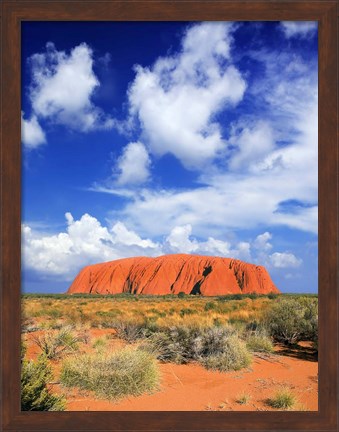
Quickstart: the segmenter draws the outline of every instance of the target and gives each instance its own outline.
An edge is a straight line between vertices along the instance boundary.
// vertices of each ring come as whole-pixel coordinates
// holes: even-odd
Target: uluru
[[[155,257],[139,257],[127,258],[86,266],[78,274],[69,288],[67,294],[85,293],[90,294],[113,294],[126,293],[152,295],[160,295],[177,294],[181,292],[188,294],[208,296],[217,296],[221,295],[255,293],[259,294],[280,293],[271,278],[265,267],[244,262],[236,259],[220,257],[183,254],[172,254]]]

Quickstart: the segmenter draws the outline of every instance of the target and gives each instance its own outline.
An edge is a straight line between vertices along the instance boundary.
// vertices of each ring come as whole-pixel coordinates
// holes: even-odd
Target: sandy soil
[[[51,383],[51,390],[56,393],[65,393],[67,398],[67,410],[74,411],[229,411],[273,410],[267,405],[267,399],[273,396],[277,390],[287,386],[297,398],[297,403],[293,410],[305,410],[316,411],[318,407],[318,364],[308,343],[303,343],[298,349],[288,350],[282,346],[278,347],[275,355],[260,357],[255,356],[251,367],[237,372],[224,373],[206,370],[198,364],[181,365],[169,364],[160,364],[162,378],[160,387],[157,392],[137,397],[130,397],[117,402],[97,399],[93,395],[74,389],[63,390],[57,382]],[[27,356],[34,359],[39,353],[39,348],[29,342]],[[243,395],[251,396],[246,404],[239,404],[238,399]],[[59,371],[59,365],[53,361],[53,367],[56,378]],[[95,336],[107,333],[107,330],[97,330]]]

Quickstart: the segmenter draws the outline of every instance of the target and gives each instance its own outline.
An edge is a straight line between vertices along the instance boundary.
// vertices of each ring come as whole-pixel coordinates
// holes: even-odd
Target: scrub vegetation
[[[52,369],[57,370],[57,379],[62,392],[66,392],[69,387],[92,393],[97,397],[115,401],[127,396],[134,396],[158,391],[161,386],[160,364],[164,363],[185,364],[197,363],[207,369],[225,373],[249,369],[255,356],[274,356],[276,345],[295,346],[300,341],[311,341],[316,348],[318,331],[317,296],[297,295],[234,295],[210,298],[199,296],[137,296],[125,294],[104,296],[88,295],[23,295],[22,337],[35,353],[33,361],[23,354],[22,365],[22,410],[63,410],[66,406],[64,397],[51,392]],[[269,406],[275,409],[292,409],[296,401],[287,392],[282,391],[270,399]],[[238,406],[247,403],[251,395],[237,399]]]

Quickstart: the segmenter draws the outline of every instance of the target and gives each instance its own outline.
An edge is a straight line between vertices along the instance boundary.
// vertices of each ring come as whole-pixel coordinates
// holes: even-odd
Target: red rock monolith
[[[181,292],[188,294],[200,294],[206,296],[217,296],[221,295],[255,293],[259,294],[280,293],[264,267],[229,258],[183,254],[164,255],[156,258],[146,257],[138,257],[121,259],[87,266],[82,269],[76,277],[68,290],[68,294],[82,293],[105,294],[131,293],[135,294],[158,295],[177,294]]]

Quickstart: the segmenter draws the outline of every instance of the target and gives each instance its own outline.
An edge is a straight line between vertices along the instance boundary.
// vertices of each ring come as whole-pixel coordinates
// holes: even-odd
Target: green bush
[[[179,297],[177,298],[182,298],[186,297],[186,293],[184,292],[179,292],[177,296]]]
[[[36,362],[26,360],[22,359],[21,368],[21,411],[63,411],[65,408],[65,400],[63,397],[51,394],[46,386],[52,377],[51,367],[48,363],[46,356],[41,355]]]
[[[318,302],[316,298],[299,297],[301,298],[289,298],[281,299],[268,310],[265,317],[265,323],[270,333],[275,339],[291,345],[301,340],[309,340],[316,341],[318,336]]]
[[[150,354],[144,351],[133,349],[129,347],[116,352],[106,355],[102,353],[98,353],[90,355],[87,354],[66,359],[63,363],[61,373],[61,380],[62,384],[68,387],[78,387],[82,389],[94,391],[98,397],[116,400],[124,396],[132,395],[136,396],[146,392],[150,392],[156,389],[159,383],[159,370],[155,358]]]

